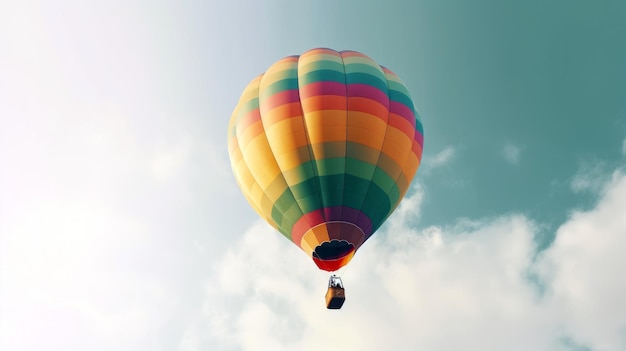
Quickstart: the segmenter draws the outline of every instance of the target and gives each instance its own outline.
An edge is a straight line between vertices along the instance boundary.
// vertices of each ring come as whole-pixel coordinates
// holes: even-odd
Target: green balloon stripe
[[[392,205],[395,201],[388,196],[385,191],[370,180],[349,174],[342,175],[334,175],[315,177],[306,180],[291,187],[295,193],[306,193],[307,189],[315,189],[318,182],[336,183],[343,182],[343,194],[341,202],[336,204],[330,204],[326,206],[321,205],[319,200],[320,196],[314,190],[311,196],[307,196],[296,200],[303,213],[308,213],[315,210],[333,206],[344,206],[360,210],[369,217],[374,226],[386,216]],[[290,193],[286,192],[284,197],[282,196],[276,201],[272,213],[272,219],[277,223],[281,223],[285,220],[293,222],[300,218],[297,211],[289,211],[293,206],[292,199],[290,199]],[[363,201],[362,194],[367,193],[366,197],[367,201]],[[296,218],[284,218],[292,215],[299,216]]]

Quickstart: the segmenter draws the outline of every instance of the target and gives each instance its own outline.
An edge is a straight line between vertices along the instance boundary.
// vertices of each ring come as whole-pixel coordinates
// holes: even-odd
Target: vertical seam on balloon
[[[230,116],[236,119],[233,123],[233,130],[234,136],[232,137],[236,140],[237,147],[242,156],[242,161],[246,168],[249,173],[253,176],[254,181],[258,186],[258,181],[254,175],[250,170],[250,167],[245,158],[244,155],[237,132],[237,125],[241,116],[237,115]],[[242,186],[242,192],[247,199],[252,205],[254,209],[258,212],[264,217],[272,222],[274,222],[271,218],[271,216],[268,217],[263,211],[262,207],[253,203],[252,198],[249,194],[249,188],[245,192]],[[239,109],[240,107],[241,100],[236,104],[235,110]],[[238,175],[236,172],[234,172],[237,180],[239,182]],[[275,223],[277,228],[279,227],[278,223]],[[257,98],[258,100],[258,93]],[[260,80],[259,83],[260,86]]]
[[[349,112],[348,107],[348,90],[347,75],[345,66],[345,62],[343,58],[342,52],[336,52],[341,60],[343,72],[345,93],[345,121],[346,129],[344,141],[344,168],[341,177],[341,187],[342,191],[340,192],[341,196],[340,204],[339,209],[339,218],[343,219],[343,215],[344,191],[345,187],[347,166],[348,158],[348,129],[349,131],[348,116]]]
[[[237,142],[237,146],[241,153],[241,158],[248,171],[252,176],[257,186],[259,185],[259,181],[252,171],[250,170],[250,166],[246,160],[245,155],[241,146],[240,140],[237,134],[237,129],[235,126],[235,138]],[[271,217],[271,212],[268,217],[267,213],[263,213],[263,210],[260,203],[257,207],[259,212],[267,219],[276,224],[276,228],[280,228],[279,223],[275,223]],[[248,194],[250,189],[248,189],[248,193],[243,193],[247,198],[252,199],[252,197]],[[241,116],[236,116],[238,117],[235,125],[238,123]],[[263,195],[267,196],[264,190]],[[258,100],[258,93],[257,95],[257,102]],[[260,86],[260,79],[259,84]],[[258,92],[258,87],[257,90]]]
[[[407,153],[403,163],[399,164],[400,168],[400,172],[393,181],[397,185],[398,180],[404,173],[404,166],[409,158],[412,152],[412,145],[411,143],[411,149]],[[400,191],[399,197],[396,204],[390,204],[390,209],[388,213],[380,223],[382,224],[394,211],[399,204],[403,198],[403,197]],[[414,119],[416,116],[416,110],[409,92],[408,88],[404,82],[400,81],[400,83],[406,88],[408,95],[409,99],[411,100],[412,108],[414,115]],[[412,182],[412,178],[407,178],[407,188],[407,193],[410,188]],[[417,125],[414,129],[414,134],[411,139],[412,144],[415,136],[416,131],[417,133]],[[383,72],[388,82],[387,74],[383,68]],[[387,192],[386,194],[388,199],[391,192]],[[398,77],[399,81],[401,79]]]
[[[262,81],[266,76],[265,72],[259,81],[259,88],[257,92],[257,96],[259,108],[259,114],[261,122],[263,126],[263,136],[267,142],[268,146],[272,152],[271,151],[271,155],[276,165],[279,170],[279,174],[280,175],[276,176],[281,178],[285,184],[285,191],[289,191],[296,202],[295,197],[292,191],[283,174],[283,171],[275,156],[274,151],[271,144],[268,139],[265,127],[263,116],[261,112],[261,101],[260,97]],[[274,209],[274,208],[281,213],[284,219],[285,213],[280,208],[276,207],[274,202],[270,211],[270,218],[274,221],[271,215]],[[294,222],[291,227],[289,232],[282,234],[287,234],[289,239],[293,242],[293,238],[292,237]],[[278,228],[283,229],[281,223],[276,223]],[[263,193],[267,196],[267,189],[263,189]],[[255,179],[256,182],[256,177],[252,174]]]
[[[322,217],[326,222],[325,215],[323,210],[324,202],[323,195],[321,191],[321,187],[319,174],[317,166],[317,161],[314,156],[311,143],[309,136],[308,128],[305,115],[300,96],[300,59],[302,56],[301,54],[298,58],[298,62],[296,68],[296,74],[298,86],[298,101],[300,108],[307,146],[309,156],[311,165],[313,170],[314,184],[316,188],[315,194],[317,194],[322,208],[319,209],[322,215]],[[311,223],[306,218],[307,222],[309,223],[309,227],[312,227]],[[307,216],[306,215],[303,210],[303,216]]]
[[[374,170],[372,174],[372,179],[370,179],[370,183],[364,197],[363,198],[359,209],[360,213],[359,216],[367,216],[362,210],[364,204],[371,190],[373,185],[378,186],[374,183],[373,178],[379,165],[387,137],[387,132],[389,128],[390,108],[389,87],[389,83],[382,67],[370,58],[370,59],[381,71],[387,83],[386,85],[387,89],[388,104],[387,108],[388,112],[388,115],[385,128],[385,132],[381,146],[379,151]],[[374,233],[374,229],[376,224],[374,215],[369,219],[372,226],[370,229],[369,233],[366,233],[363,243],[361,245]],[[358,223],[358,217],[357,220]]]
[[[280,166],[277,161],[273,151],[272,144],[268,141],[269,146],[272,151],[272,156],[274,156],[275,161],[277,164],[280,171],[280,174],[285,182],[286,186],[286,190],[284,191],[289,191],[291,194],[302,215],[302,216],[295,221],[290,229],[289,236],[292,242],[293,242],[301,248],[300,242],[293,241],[293,226],[303,217],[308,221],[305,216],[306,214],[303,209],[298,200],[292,191],[291,186],[287,181],[282,172],[284,171]],[[299,87],[297,92],[298,96],[298,101],[300,101],[299,92]],[[298,62],[301,55],[295,55],[292,57],[298,57]],[[261,119],[263,125],[265,130],[265,125],[263,121],[262,114]],[[298,79],[297,74],[297,64],[296,67],[296,79]],[[300,104],[300,111],[302,115],[302,109]],[[261,80],[261,82],[265,78],[265,74]],[[260,88],[259,93],[260,95]],[[307,139],[308,141],[308,134]],[[260,102],[260,96],[259,99]],[[304,118],[304,116],[301,117]],[[305,133],[306,136],[306,130]]]

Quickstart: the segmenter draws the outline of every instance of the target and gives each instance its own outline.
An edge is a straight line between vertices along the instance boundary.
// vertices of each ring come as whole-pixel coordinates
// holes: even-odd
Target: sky
[[[572,0],[302,1],[10,1],[0,2],[0,349],[4,351],[57,350],[382,350],[449,350],[626,351],[626,281],[624,277],[626,237],[626,2],[619,0],[583,1]],[[229,117],[245,85],[278,59],[317,47],[358,50],[399,74],[411,92],[425,128],[424,158],[409,193],[384,226],[361,248],[343,274],[347,300],[342,310],[328,311],[323,304],[327,278],[306,255],[257,217],[237,187],[228,160],[226,133]]]

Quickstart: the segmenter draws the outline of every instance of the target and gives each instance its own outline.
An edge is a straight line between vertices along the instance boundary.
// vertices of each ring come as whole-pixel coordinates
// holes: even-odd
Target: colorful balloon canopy
[[[423,145],[423,127],[408,91],[400,78],[362,53],[319,48],[310,50],[299,56],[289,56],[275,63],[263,74],[251,81],[244,91],[231,117],[228,134],[230,160],[237,181],[248,201],[260,216],[310,256],[321,270],[335,271],[347,264],[361,245],[378,229],[397,206],[407,191],[420,163]]]

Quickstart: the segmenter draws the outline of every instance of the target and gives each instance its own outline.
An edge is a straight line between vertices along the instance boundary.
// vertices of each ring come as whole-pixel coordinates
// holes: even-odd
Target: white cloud
[[[431,162],[431,164],[433,168],[441,166],[447,163],[452,159],[455,154],[455,150],[453,146],[448,146],[437,154]]]
[[[517,146],[512,144],[507,144],[503,147],[502,151],[502,155],[506,161],[513,165],[517,165],[519,163],[521,151],[520,147]]]
[[[225,163],[215,156],[219,152],[209,144],[189,141],[167,133],[160,134],[171,139],[173,149],[188,142],[180,162],[168,171],[167,178],[157,178],[152,168],[155,155],[168,148],[155,148],[159,142],[131,128],[128,116],[114,108],[75,106],[60,118],[33,124],[19,119],[0,132],[12,147],[8,152],[0,151],[0,162],[4,167],[0,173],[0,326],[0,349],[25,351],[46,349],[73,350],[170,350],[179,340],[179,326],[187,322],[202,298],[195,289],[199,281],[206,279],[208,257],[230,238],[215,234],[227,232],[228,215],[197,203],[212,195],[224,199]],[[200,223],[188,214],[200,207],[203,211]],[[222,200],[211,205],[226,207],[228,200]],[[200,233],[195,237],[191,234],[194,229]]]
[[[6,351],[51,349],[68,350],[171,350],[181,334],[178,326],[185,323],[201,300],[200,292],[194,292],[198,281],[206,279],[206,262],[215,248],[225,244],[229,237],[214,235],[224,231],[218,222],[207,227],[188,219],[206,194],[224,195],[217,190],[225,188],[218,160],[211,161],[212,148],[200,143],[194,143],[189,153],[164,182],[154,177],[151,160],[158,151],[126,123],[127,119],[116,109],[78,107],[54,123],[30,126],[18,120],[10,126],[11,152],[0,152],[0,162],[4,167],[0,176],[0,349]],[[201,213],[203,221],[216,222],[210,216],[226,218],[223,213]],[[196,237],[189,233],[196,227],[200,228]],[[177,146],[180,141],[174,137],[172,144]],[[224,206],[226,200],[213,206]],[[206,205],[202,211],[211,211]]]
[[[594,210],[577,213],[559,228],[555,242],[535,262],[534,223],[523,216],[515,215],[492,219],[460,222],[450,228],[430,227],[418,232],[411,228],[414,221],[422,195],[420,191],[407,199],[384,233],[379,233],[360,250],[344,276],[348,300],[341,311],[327,311],[323,304],[327,274],[318,271],[302,252],[263,223],[257,223],[215,268],[216,276],[210,283],[206,303],[207,320],[190,326],[190,330],[210,329],[210,335],[188,337],[186,349],[248,350],[271,349],[277,350],[350,349],[370,350],[391,349],[458,350],[568,350],[577,345],[595,350],[617,351],[626,348],[624,333],[626,326],[626,285],[621,267],[626,266],[626,259],[619,251],[625,246],[626,176],[617,172]],[[543,283],[545,293],[532,278],[533,274]]]
[[[223,184],[233,176],[228,161],[225,157],[226,151],[226,147],[220,147],[211,142],[199,140],[190,135],[178,135],[172,143],[160,147],[151,154],[150,161],[150,167],[152,176],[157,180],[162,182],[171,181],[180,181],[182,178],[194,176],[188,171],[197,169],[197,166],[211,170],[216,179],[213,183],[223,187]]]
[[[12,218],[3,218],[0,244],[2,288],[0,292],[0,347],[4,350],[79,349],[96,341],[90,348],[94,350],[107,350],[123,343],[124,347],[139,347],[161,327],[165,316],[173,316],[176,305],[174,289],[164,284],[160,274],[153,272],[163,254],[154,245],[159,239],[142,224],[128,219],[101,206],[82,203],[73,204],[42,201],[23,208],[25,212]]]
[[[604,162],[596,160],[591,160],[589,161],[581,161],[579,168],[571,180],[570,185],[571,188],[575,193],[579,193],[585,191],[599,192],[609,179],[608,175],[611,173],[607,171],[607,164]]]
[[[153,156],[151,166],[153,175],[160,181],[165,181],[171,179],[184,168],[185,164],[189,160],[192,149],[189,140],[183,140],[178,144],[156,152]]]
[[[448,146],[442,150],[435,155],[429,160],[422,163],[421,172],[428,173],[434,169],[439,168],[450,162],[454,157],[456,153],[455,147]]]
[[[560,319],[566,333],[575,337],[576,342],[594,350],[626,350],[626,303],[623,298],[626,294],[626,283],[623,272],[626,262],[623,251],[626,246],[626,184],[626,175],[621,172],[615,172],[603,192],[603,197],[595,208],[589,211],[574,213],[569,221],[559,228],[555,242],[539,261],[539,270],[548,283],[546,303]]]
[[[3,49],[0,59],[0,165],[0,349],[4,351],[59,350],[171,350],[179,340],[180,329],[201,299],[195,288],[199,280],[206,279],[208,257],[230,238],[216,235],[231,227],[225,188],[236,190],[231,176],[226,182],[227,159],[220,139],[211,143],[199,141],[209,131],[223,131],[227,122],[210,121],[211,127],[185,125],[194,119],[189,115],[213,115],[205,110],[207,100],[194,104],[193,89],[181,83],[178,67],[190,68],[179,61],[177,46],[163,45],[177,40],[178,24],[157,8],[148,20],[142,5],[131,5],[132,11],[112,3],[83,5],[64,2],[54,4],[25,2],[0,3],[0,42]],[[146,21],[157,21],[165,36],[147,25]],[[204,205],[212,195],[221,200]],[[188,130],[197,139],[189,138],[180,130]],[[218,96],[206,90],[200,94]],[[206,247],[204,253],[194,247]]]

